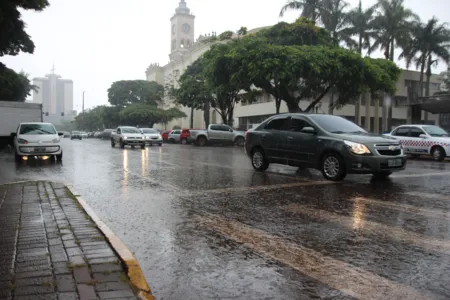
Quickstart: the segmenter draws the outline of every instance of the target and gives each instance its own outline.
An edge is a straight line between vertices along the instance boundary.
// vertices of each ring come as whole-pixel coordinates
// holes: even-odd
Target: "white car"
[[[450,156],[450,140],[449,133],[443,129],[437,126],[420,124],[412,124],[410,125],[402,125],[394,129],[390,134],[385,134],[400,141],[404,149],[404,152],[413,156],[427,155],[431,155],[434,160],[439,161],[443,161],[445,158]]]
[[[63,154],[63,150],[60,143],[60,137],[65,133],[58,133],[52,123],[32,122],[28,123],[20,123],[17,132],[11,134],[14,138],[14,143],[15,157],[16,161],[20,161],[21,159],[26,160],[30,157],[45,159],[55,157],[58,162],[62,161]]]
[[[157,145],[162,146],[163,140],[161,135],[159,131],[155,129],[151,128],[140,128],[141,132],[142,132],[146,139],[146,143],[150,145],[151,146],[154,144],[159,144]]]

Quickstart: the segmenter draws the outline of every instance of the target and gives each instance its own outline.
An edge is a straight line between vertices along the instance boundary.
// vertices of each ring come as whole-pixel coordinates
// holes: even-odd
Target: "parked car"
[[[71,134],[70,132],[64,132],[63,137],[64,138],[70,138]]]
[[[168,142],[171,143],[179,143],[180,141],[181,129],[175,129],[170,132],[168,136]]]
[[[204,146],[207,144],[212,144],[216,143],[225,144],[235,144],[240,146],[244,146],[245,135],[245,131],[239,131],[233,130],[230,126],[226,125],[214,124],[210,124],[206,130],[190,130],[190,135],[189,140],[193,142],[196,146]]]
[[[113,129],[104,129],[104,131],[99,134],[98,135],[97,137],[103,140],[106,139],[110,139],[113,131]]]
[[[88,138],[88,133],[83,131],[81,133],[82,138]]]
[[[432,125],[413,124],[411,125],[402,125],[396,128],[390,133],[386,135],[401,141],[400,142],[403,146],[405,153],[417,157],[421,155],[429,155],[436,161],[443,161],[445,158],[450,156],[450,140],[449,133],[440,127]]]
[[[348,173],[363,174],[372,174],[377,177],[383,178],[389,176],[392,172],[404,170],[407,162],[402,146],[399,142],[391,137],[373,134],[369,133],[354,123],[338,116],[319,114],[284,114],[271,117],[255,128],[246,132],[245,150],[251,161],[253,167],[258,171],[263,171],[267,169],[270,163],[274,163],[309,168],[314,168],[320,170],[326,179],[336,181],[344,179]]]
[[[146,143],[150,145],[151,146],[154,144],[159,144],[157,145],[162,146],[163,140],[160,133],[156,129],[150,128],[141,128],[140,130],[146,138]]]
[[[172,130],[165,130],[161,132],[161,137],[162,135],[163,142],[168,142],[168,136],[171,131]]]
[[[144,150],[146,143],[145,137],[139,129],[135,127],[127,126],[119,126],[111,136],[111,146],[115,148],[115,144],[119,144],[120,147],[123,148],[128,145],[134,148],[134,146],[140,146]]]
[[[71,134],[70,138],[71,140],[76,139],[82,140],[82,133],[79,131],[72,131]]]
[[[195,129],[182,129],[180,136],[180,143],[182,144],[186,144],[191,142],[190,139],[190,131],[193,130],[199,130],[201,129],[197,129],[193,128]]]
[[[63,151],[60,142],[60,136],[64,135],[57,132],[53,124],[40,122],[31,122],[27,123],[20,123],[18,130],[10,135],[14,138],[15,161],[20,161],[20,159],[26,160],[30,157],[37,157],[45,159],[53,157],[58,161],[62,161]]]

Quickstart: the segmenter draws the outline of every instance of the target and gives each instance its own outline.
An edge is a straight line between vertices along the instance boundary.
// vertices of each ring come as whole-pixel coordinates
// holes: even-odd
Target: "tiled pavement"
[[[85,213],[64,185],[45,182],[24,183],[0,186],[0,299],[35,300],[44,299],[48,300],[57,299],[69,300],[74,299],[137,299],[136,290],[132,288],[125,271],[119,259],[95,224]]]

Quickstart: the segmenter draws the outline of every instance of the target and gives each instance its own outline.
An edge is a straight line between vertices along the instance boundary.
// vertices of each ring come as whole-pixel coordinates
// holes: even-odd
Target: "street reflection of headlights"
[[[360,155],[366,154],[370,154],[371,153],[370,151],[365,145],[349,141],[344,141],[344,142],[349,148],[352,153]]]

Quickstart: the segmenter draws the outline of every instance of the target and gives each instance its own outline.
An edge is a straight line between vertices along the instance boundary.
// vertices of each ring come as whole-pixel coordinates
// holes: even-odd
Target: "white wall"
[[[73,110],[73,83],[71,82],[67,82],[65,83],[64,84],[64,111],[65,115],[66,115],[70,114]]]

